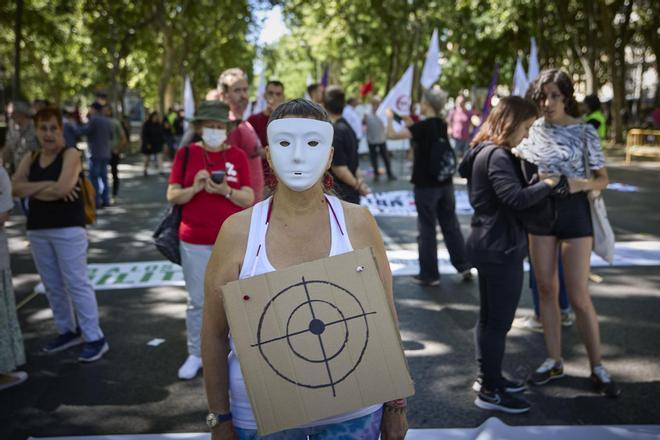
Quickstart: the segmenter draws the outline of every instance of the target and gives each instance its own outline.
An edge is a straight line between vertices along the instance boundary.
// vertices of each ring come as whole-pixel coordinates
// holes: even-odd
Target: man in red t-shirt
[[[265,111],[251,115],[248,120],[254,128],[258,135],[263,146],[268,145],[266,129],[269,117],[273,110],[285,100],[284,89],[283,83],[277,80],[270,80],[266,85],[264,96],[266,103]]]
[[[270,80],[266,85],[264,96],[266,103],[265,111],[251,115],[248,119],[248,122],[253,126],[263,146],[268,145],[267,134],[267,126],[270,115],[275,108],[285,100],[283,83],[277,80]],[[265,158],[263,158],[262,163],[265,182],[268,182],[268,176],[271,172],[270,168]]]
[[[248,121],[243,121],[229,134],[228,143],[243,150],[248,155],[251,184],[254,194],[254,203],[262,200],[263,196],[264,180],[262,162],[263,148],[255,129]],[[220,95],[220,99],[228,105],[233,119],[241,119],[249,102],[248,95],[248,77],[240,68],[231,68],[223,71],[218,80],[218,91]]]

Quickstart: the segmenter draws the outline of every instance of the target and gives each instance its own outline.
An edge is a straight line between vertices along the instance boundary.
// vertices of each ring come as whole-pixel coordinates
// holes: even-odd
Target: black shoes
[[[608,373],[603,366],[598,366],[594,367],[590,379],[596,392],[603,394],[608,397],[612,398],[616,398],[621,394],[621,390],[618,386],[610,377]]]
[[[476,406],[482,409],[500,411],[511,414],[521,414],[529,411],[531,407],[529,403],[523,398],[500,389],[491,391],[481,387],[474,402]]]
[[[547,358],[541,365],[537,370],[530,375],[529,380],[532,384],[537,385],[543,385],[553,380],[558,379],[564,377],[563,369],[563,365],[561,363],[557,363],[554,359]]]
[[[523,381],[511,380],[501,377],[502,385],[505,391],[509,393],[519,393],[525,391],[527,388]],[[483,377],[479,376],[475,381],[472,386],[473,391],[479,393],[483,386]]]
[[[428,287],[432,287],[439,286],[440,284],[440,280],[438,279],[428,279],[422,278],[418,275],[412,277],[413,284],[414,283],[423,286]]]
[[[601,365],[593,368],[590,380],[596,392],[611,398],[617,398],[621,393],[621,389],[610,377],[606,369]],[[563,368],[562,364],[556,362],[552,359],[546,359],[542,365],[533,373],[529,376],[529,382],[535,385],[543,385],[553,380],[564,377]]]

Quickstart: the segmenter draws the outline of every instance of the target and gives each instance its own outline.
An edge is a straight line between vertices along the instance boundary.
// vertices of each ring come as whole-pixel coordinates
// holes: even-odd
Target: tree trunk
[[[12,85],[12,99],[15,101],[19,100],[21,95],[20,92],[20,45],[22,38],[22,28],[23,0],[17,0],[16,3],[15,24],[14,29],[14,71]]]
[[[165,115],[166,103],[166,91],[173,72],[174,56],[175,53],[173,45],[173,30],[170,24],[164,19],[162,28],[164,33],[163,43],[164,47],[162,62],[163,69],[160,76],[158,86],[159,110],[161,115]]]
[[[617,39],[613,22],[614,16],[617,10],[616,5],[613,9],[602,1],[599,4],[599,15],[603,42],[607,56],[608,73],[613,86],[613,96],[611,108],[612,132],[615,142],[619,143],[623,143],[623,127],[622,112],[625,101],[625,77],[621,76],[625,73],[624,67],[620,63],[619,54],[617,48]]]

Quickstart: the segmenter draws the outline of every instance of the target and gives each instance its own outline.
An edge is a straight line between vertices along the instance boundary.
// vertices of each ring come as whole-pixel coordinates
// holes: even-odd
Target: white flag
[[[527,77],[522,65],[522,61],[520,56],[518,56],[514,73],[513,82],[513,91],[512,95],[517,96],[524,96],[527,90],[528,84]]]
[[[408,116],[410,113],[411,97],[413,78],[413,65],[411,64],[397,83],[389,92],[378,108],[376,114],[384,122],[385,126],[387,122],[386,109],[390,108],[395,113],[401,116]]]
[[[309,72],[306,79],[306,87],[304,95],[304,99],[311,101],[311,97],[307,91],[307,87],[308,87],[315,82],[314,81],[311,74]]]
[[[195,110],[195,106],[193,93],[190,79],[188,75],[186,75],[184,81],[183,101],[184,111],[184,130],[187,130],[189,124],[187,120],[194,116]]]
[[[538,55],[536,42],[534,37],[531,37],[531,44],[527,80],[530,84],[538,76],[540,71],[538,59]]]
[[[437,29],[434,29],[426,56],[425,62],[421,76],[420,82],[423,87],[427,89],[431,87],[439,78],[441,73],[441,69],[439,57],[439,51],[438,34]]]
[[[260,76],[260,80],[256,94],[256,102],[253,109],[252,108],[252,113],[255,114],[263,112],[266,108],[267,103],[266,102],[265,95],[266,83],[264,70],[263,69]]]

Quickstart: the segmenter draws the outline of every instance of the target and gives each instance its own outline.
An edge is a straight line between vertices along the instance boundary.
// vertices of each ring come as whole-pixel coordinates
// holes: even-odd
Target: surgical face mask
[[[287,118],[276,120],[270,123],[267,128],[270,155],[273,168],[280,182],[292,190],[300,192],[308,189],[318,182],[327,168],[329,159],[334,130],[332,125],[328,122],[305,118]]]
[[[203,127],[202,132],[202,138],[205,144],[212,149],[216,149],[220,147],[225,141],[227,137],[227,129],[219,129]]]

